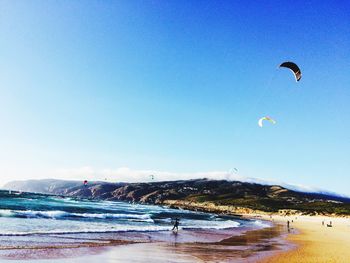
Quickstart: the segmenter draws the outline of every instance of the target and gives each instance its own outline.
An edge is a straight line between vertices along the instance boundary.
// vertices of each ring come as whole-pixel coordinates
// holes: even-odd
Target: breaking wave
[[[103,219],[131,219],[150,222],[153,222],[149,214],[124,214],[102,213],[71,213],[63,211],[35,211],[29,210],[25,211],[17,210],[0,210],[0,217],[8,217],[31,218],[42,218],[55,219],[76,218],[80,218]]]
[[[0,190],[0,236],[21,236],[41,234],[54,234],[56,235],[71,234],[106,233],[123,232],[143,232],[168,231],[172,229],[175,217],[180,220],[179,229],[188,230],[213,229],[217,230],[235,228],[247,226],[254,228],[268,227],[265,222],[244,220],[237,218],[187,210],[175,209],[168,207],[154,205],[134,204],[123,202],[88,200],[43,195],[29,193],[23,194],[19,197]]]

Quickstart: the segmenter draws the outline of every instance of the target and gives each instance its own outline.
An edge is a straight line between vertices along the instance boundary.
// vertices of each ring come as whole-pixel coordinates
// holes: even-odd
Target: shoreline
[[[196,231],[186,230],[181,230],[176,235],[171,232],[157,233],[125,233],[124,238],[120,235],[111,234],[108,238],[104,239],[105,243],[85,243],[81,242],[73,243],[75,247],[64,246],[24,247],[20,247],[8,249],[3,247],[0,251],[0,262],[6,262],[10,260],[33,262],[40,259],[40,262],[49,262],[53,261],[66,262],[94,262],[112,260],[118,262],[146,262],[150,254],[153,254],[152,262],[161,262],[174,256],[171,262],[231,262],[233,259],[235,262],[246,261],[248,258],[252,262],[272,254],[273,251],[285,246],[286,242],[282,239],[283,229],[279,224],[274,224],[268,227],[260,228],[243,227],[236,229],[210,230],[200,230]],[[196,236],[194,240],[188,239],[192,236]],[[129,258],[123,261],[124,256]],[[119,239],[109,239],[113,237]]]
[[[167,200],[165,203],[171,207],[222,214],[229,214],[249,219],[256,219],[263,220],[283,225],[287,228],[287,221],[290,221],[290,232],[283,238],[288,245],[281,251],[275,251],[262,259],[258,259],[252,262],[271,263],[285,263],[293,262],[297,263],[304,262],[310,263],[329,262],[349,262],[350,254],[348,247],[350,240],[350,216],[345,215],[327,214],[303,214],[302,212],[295,210],[284,209],[277,212],[267,212],[241,207],[235,207],[222,205],[218,205],[208,202],[200,203],[176,200]],[[332,221],[332,228],[326,226]]]
[[[196,203],[185,201],[168,200],[166,203],[170,206],[225,214],[234,214],[243,218],[265,220],[281,224],[287,227],[287,221],[290,221],[290,227],[292,231],[283,239],[292,246],[286,251],[277,251],[263,259],[256,261],[263,263],[285,263],[293,262],[297,263],[304,262],[310,263],[329,262],[349,262],[350,254],[348,247],[350,240],[350,217],[346,215],[326,214],[320,214],[308,215],[296,210],[288,210],[286,209],[273,213],[244,208],[225,206],[220,205],[216,206],[212,203]],[[332,220],[332,227],[327,226]]]

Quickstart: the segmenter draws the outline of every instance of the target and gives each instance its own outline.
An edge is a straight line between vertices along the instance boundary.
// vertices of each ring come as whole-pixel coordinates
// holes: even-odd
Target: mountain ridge
[[[51,179],[43,179],[41,180],[13,181],[6,184],[4,188],[17,191],[41,193],[102,200],[121,201],[166,205],[170,205],[174,207],[181,207],[205,210],[205,207],[212,210],[216,207],[226,207],[227,212],[239,211],[246,209],[253,211],[276,213],[287,210],[305,214],[323,214],[350,215],[350,198],[320,193],[310,193],[291,190],[278,185],[267,185],[237,181],[199,179],[157,182],[127,183],[90,182],[86,186],[80,181],[70,181]]]

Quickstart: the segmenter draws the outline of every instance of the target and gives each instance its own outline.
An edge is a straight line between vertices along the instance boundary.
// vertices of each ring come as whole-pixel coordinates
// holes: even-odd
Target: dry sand
[[[297,233],[293,233],[287,236],[287,240],[297,245],[295,249],[283,252],[280,252],[259,262],[263,263],[286,262],[291,263],[296,262],[300,263],[305,262],[311,263],[334,262],[350,262],[350,219],[342,218],[335,218],[316,216],[299,216],[287,217],[273,216],[274,220],[286,224],[287,220],[294,221],[290,224],[291,228],[296,229]],[[326,224],[330,222],[331,220],[333,224],[333,227],[327,227]],[[323,220],[325,221],[325,226],[321,225]],[[265,216],[265,220],[270,218]]]

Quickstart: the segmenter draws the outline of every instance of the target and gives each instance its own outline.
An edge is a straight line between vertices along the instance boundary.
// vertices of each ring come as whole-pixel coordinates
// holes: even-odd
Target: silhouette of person
[[[173,232],[176,228],[176,233],[178,231],[179,221],[179,219],[177,218],[175,218],[174,225],[172,229]]]

